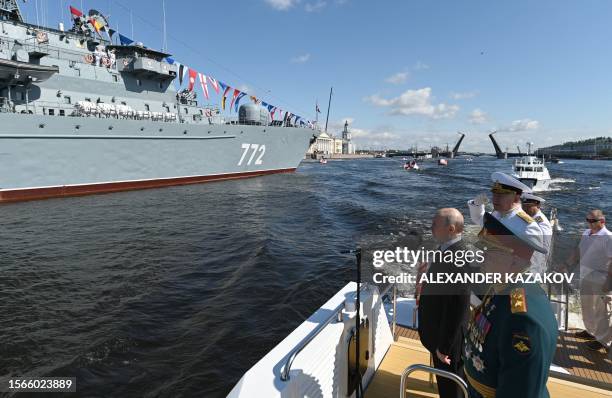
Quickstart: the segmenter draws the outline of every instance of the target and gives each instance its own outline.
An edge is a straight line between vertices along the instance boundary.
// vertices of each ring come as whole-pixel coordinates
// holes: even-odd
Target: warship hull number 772
[[[289,121],[272,121],[267,109],[254,103],[240,106],[237,118],[223,117],[217,107],[199,105],[191,90],[177,91],[172,83],[177,76],[177,66],[167,61],[169,54],[147,48],[142,44],[116,45],[94,33],[106,22],[102,15],[92,10],[87,17],[75,18],[72,30],[53,29],[25,23],[16,0],[0,0],[0,202],[5,202],[195,183],[292,171],[296,169],[316,131],[308,127],[293,126]]]

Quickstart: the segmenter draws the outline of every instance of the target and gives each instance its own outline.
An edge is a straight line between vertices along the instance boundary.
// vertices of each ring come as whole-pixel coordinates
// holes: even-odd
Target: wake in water
[[[550,180],[552,184],[557,183],[575,183],[576,181],[577,180],[566,178],[554,178]]]

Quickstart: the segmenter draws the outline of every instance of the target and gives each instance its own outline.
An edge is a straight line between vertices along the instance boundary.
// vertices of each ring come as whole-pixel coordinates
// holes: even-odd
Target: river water
[[[78,397],[171,397],[190,396],[219,397],[226,395],[242,374],[354,276],[354,260],[339,252],[357,245],[395,236],[426,235],[433,212],[440,207],[457,207],[467,216],[466,201],[489,187],[491,171],[510,171],[512,161],[483,157],[470,162],[455,158],[447,168],[424,162],[421,172],[403,171],[401,159],[380,159],[303,163],[296,173],[217,183],[0,205],[0,377],[76,376]],[[548,166],[554,179],[551,191],[543,193],[548,205],[558,207],[566,247],[582,229],[587,208],[598,207],[610,212],[612,162],[567,160],[564,164]]]

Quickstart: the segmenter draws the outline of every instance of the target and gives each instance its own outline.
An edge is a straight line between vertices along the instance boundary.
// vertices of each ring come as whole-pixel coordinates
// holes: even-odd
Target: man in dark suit
[[[464,332],[470,312],[469,304],[470,294],[469,286],[461,284],[435,284],[426,282],[422,284],[418,307],[418,330],[421,342],[432,354],[434,366],[439,369],[451,372],[463,377],[462,348]],[[464,220],[462,214],[455,208],[445,208],[439,210],[433,219],[432,226],[432,235],[440,245],[436,248],[442,252],[442,256],[438,256],[429,266],[426,272],[430,282],[438,273],[466,273],[469,265],[457,259],[464,258],[456,253],[469,250],[462,240]],[[462,393],[458,385],[449,379],[437,376],[437,383],[440,397],[445,398],[463,397]],[[453,252],[453,260],[449,260],[450,256],[447,252]]]

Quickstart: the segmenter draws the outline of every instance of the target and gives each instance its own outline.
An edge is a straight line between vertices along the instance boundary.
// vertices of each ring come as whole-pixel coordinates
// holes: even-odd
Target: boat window
[[[138,86],[142,86],[142,81],[139,79],[137,79],[136,82]]]
[[[162,89],[163,89],[163,82],[159,82],[159,88]]]
[[[64,96],[64,103],[67,104],[71,104],[71,97],[69,96]]]
[[[65,116],[65,112],[62,108],[59,112],[60,117],[61,116]]]
[[[147,104],[145,104],[145,110],[148,111],[150,110],[150,106]]]
[[[118,76],[116,75],[111,75],[113,76],[113,80],[114,82],[118,82]]]
[[[188,108],[184,108],[185,115],[186,114],[188,114]]]
[[[124,101],[121,101],[121,105],[126,105],[128,104]]]
[[[85,101],[90,102],[91,102],[91,98],[85,98]]]
[[[48,112],[49,115],[52,116],[54,115],[54,109],[49,109]]]
[[[168,105],[164,106],[164,107],[166,111],[166,112],[170,112],[170,107]]]
[[[203,111],[201,108],[199,111],[200,115],[203,115]]]

